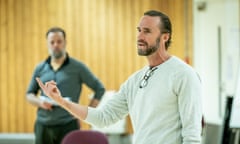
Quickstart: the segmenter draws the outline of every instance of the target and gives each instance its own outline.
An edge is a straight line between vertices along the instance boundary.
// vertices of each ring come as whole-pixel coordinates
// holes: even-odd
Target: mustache
[[[138,42],[143,43],[145,43],[143,44],[148,45],[148,43],[143,40],[142,41],[141,39],[136,42],[140,43]]]

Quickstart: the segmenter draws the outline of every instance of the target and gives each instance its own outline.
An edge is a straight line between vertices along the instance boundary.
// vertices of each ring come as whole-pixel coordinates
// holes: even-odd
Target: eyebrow
[[[150,31],[152,30],[149,28],[144,27],[143,29],[142,27],[143,30]],[[137,27],[138,30],[142,30],[141,29],[140,27]]]

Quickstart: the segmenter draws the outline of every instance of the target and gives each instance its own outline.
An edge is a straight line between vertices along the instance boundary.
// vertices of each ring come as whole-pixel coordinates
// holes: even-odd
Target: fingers
[[[38,83],[41,88],[41,89],[46,90],[45,86],[39,78],[37,77],[36,79]]]
[[[51,85],[56,85],[56,82],[52,80],[48,82],[45,83],[45,86],[40,79],[40,78],[37,77],[36,79],[40,87],[44,90],[49,86],[47,85],[53,84]]]
[[[52,104],[45,101],[43,101],[42,104],[42,108],[48,110],[52,110]]]
[[[46,83],[55,85],[58,84],[54,81],[52,80]]]
[[[56,89],[57,93],[61,96],[61,93],[57,87]]]
[[[56,97],[56,95],[62,96],[61,95],[61,94],[56,85],[56,82],[52,81],[54,80],[45,83],[45,86],[39,78],[36,78],[37,81],[39,85],[43,91],[47,96],[51,98]]]
[[[51,81],[45,83],[45,87],[48,88],[49,86],[53,86],[56,87],[56,81],[55,83],[52,79]]]
[[[45,103],[46,107],[48,110],[52,110],[52,104],[49,103]]]

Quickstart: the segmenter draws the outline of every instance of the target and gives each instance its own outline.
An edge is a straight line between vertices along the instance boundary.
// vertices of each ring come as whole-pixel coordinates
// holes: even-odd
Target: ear
[[[169,39],[169,33],[163,33],[162,38],[162,39],[164,42],[164,43],[168,41]]]

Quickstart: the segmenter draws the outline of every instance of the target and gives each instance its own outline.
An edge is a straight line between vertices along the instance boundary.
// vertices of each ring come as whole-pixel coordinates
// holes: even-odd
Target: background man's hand
[[[52,110],[52,104],[46,101],[42,100],[39,107],[46,110]]]

